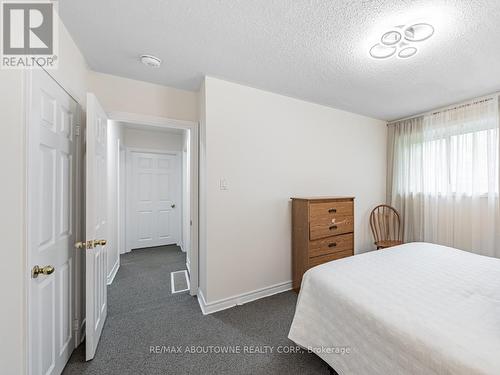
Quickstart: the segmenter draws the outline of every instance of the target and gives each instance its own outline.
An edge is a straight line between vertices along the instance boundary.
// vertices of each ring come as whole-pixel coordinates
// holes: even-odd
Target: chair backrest
[[[385,240],[397,240],[402,241],[403,233],[400,216],[396,209],[388,205],[383,204],[376,207],[372,210],[370,217],[370,225],[376,243],[377,242]]]

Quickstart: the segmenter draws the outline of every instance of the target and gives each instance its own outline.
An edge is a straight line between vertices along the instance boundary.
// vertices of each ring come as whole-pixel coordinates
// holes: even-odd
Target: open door
[[[106,155],[107,151],[107,116],[94,94],[88,93],[87,98],[86,156],[86,242],[80,245],[86,248],[85,274],[86,282],[86,361],[93,359],[98,345],[107,314],[107,258],[106,249],[107,227],[107,213],[106,209],[107,195],[107,175],[106,171],[107,165]]]

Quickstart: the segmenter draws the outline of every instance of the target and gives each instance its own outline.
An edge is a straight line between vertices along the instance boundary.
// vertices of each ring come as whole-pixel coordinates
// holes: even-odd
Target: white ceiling
[[[209,0],[84,0],[63,0],[59,6],[62,19],[94,70],[194,91],[198,90],[202,77],[209,75],[330,106],[386,120],[396,119],[477,96],[500,90],[500,0]],[[416,21],[425,21],[434,24],[436,34],[424,44],[417,55],[407,61],[395,58],[380,62],[369,57],[368,50],[387,28]],[[145,67],[138,62],[138,54],[153,54],[163,59],[163,66],[157,70]]]

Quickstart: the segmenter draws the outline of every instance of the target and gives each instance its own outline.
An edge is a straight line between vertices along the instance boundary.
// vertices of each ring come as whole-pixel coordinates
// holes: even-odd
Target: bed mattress
[[[289,337],[299,345],[316,353],[341,375],[404,374],[452,374],[457,375],[500,374],[500,259],[481,256],[447,247],[424,243],[412,243],[392,248],[363,254],[320,265],[307,271],[304,276]]]

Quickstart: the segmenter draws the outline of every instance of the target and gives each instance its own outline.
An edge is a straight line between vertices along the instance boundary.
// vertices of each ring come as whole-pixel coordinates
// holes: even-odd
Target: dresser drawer
[[[314,240],[330,236],[354,232],[354,206],[352,201],[344,201],[342,202],[311,203],[309,212],[310,232],[310,240]]]
[[[312,203],[309,205],[310,209],[310,221],[321,220],[327,218],[331,219],[337,217],[354,216],[354,203],[351,201],[331,201],[333,202],[319,203]]]
[[[353,233],[350,233],[326,238],[309,242],[309,257],[313,257],[325,255],[339,252],[343,252],[347,250],[353,250],[354,246],[354,237]]]
[[[333,218],[325,217],[310,223],[310,240],[315,240],[323,238],[342,234],[346,233],[350,233],[354,232],[354,216],[337,216]]]
[[[326,255],[309,258],[308,267],[309,268],[311,268],[321,264],[340,259],[354,255],[353,251],[351,248],[350,250],[346,250],[339,252],[337,252]]]

